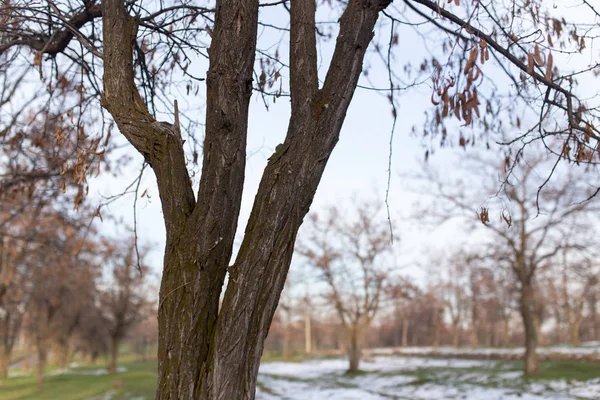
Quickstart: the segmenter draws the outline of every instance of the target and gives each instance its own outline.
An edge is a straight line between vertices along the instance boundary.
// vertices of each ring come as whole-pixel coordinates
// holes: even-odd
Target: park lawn
[[[62,374],[50,374],[45,377],[44,383],[41,389],[36,388],[34,375],[22,377],[16,376],[0,382],[0,400],[132,400],[153,399],[155,395],[156,381],[156,360],[151,360],[146,362],[136,361],[129,357],[124,357],[118,366],[126,370],[110,376],[104,373],[105,368],[103,364],[91,365],[84,365],[72,368]]]
[[[271,400],[280,399],[358,398],[365,399],[431,399],[436,398],[485,400],[508,399],[598,399],[600,394],[600,365],[596,363],[572,362],[542,362],[543,372],[526,378],[521,375],[521,362],[511,361],[442,360],[438,359],[395,357],[377,357],[376,362],[363,362],[364,370],[354,374],[344,374],[347,361],[339,357],[316,357],[311,359],[298,357],[288,361],[265,360],[259,376],[257,399]],[[144,362],[138,360],[135,354],[123,354],[119,365],[122,371],[112,376],[106,375],[103,363],[78,365],[61,374],[55,369],[50,369],[41,390],[36,389],[34,375],[19,377],[19,371],[13,371],[14,377],[0,383],[0,400],[149,400],[154,398],[156,381],[156,360]],[[591,392],[585,390],[587,386],[598,388]]]
[[[348,363],[343,359],[326,359],[306,361],[300,363],[280,362],[267,362],[262,365],[258,380],[257,400],[296,400],[329,398],[381,400],[392,399],[429,400],[433,399],[456,400],[574,400],[600,400],[600,364],[580,362],[542,362],[543,371],[530,377],[524,377],[521,371],[522,363],[515,361],[496,361],[430,358],[424,357],[379,357],[370,362],[361,363],[362,371],[352,374],[344,373]]]

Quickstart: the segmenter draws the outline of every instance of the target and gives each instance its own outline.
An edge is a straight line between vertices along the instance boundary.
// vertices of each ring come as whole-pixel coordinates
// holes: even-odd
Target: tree
[[[135,325],[143,320],[149,311],[151,303],[147,296],[148,291],[146,285],[145,279],[148,273],[148,267],[136,264],[135,253],[135,245],[129,242],[126,246],[110,243],[105,243],[106,260],[111,264],[112,282],[107,284],[100,297],[101,306],[105,319],[110,340],[110,352],[111,356],[108,369],[110,374],[116,373],[118,353],[121,342],[125,336]]]
[[[455,2],[452,12],[429,0],[405,0],[405,10],[390,6],[391,0],[356,0],[321,3],[341,15],[335,47],[328,71],[320,85],[317,58],[316,4],[315,0],[277,1],[262,6],[280,6],[289,12],[289,92],[291,99],[291,116],[286,138],[269,160],[257,193],[240,250],[230,266],[243,186],[249,101],[252,91],[259,13],[259,1],[217,0],[215,6],[174,0],[158,10],[147,9],[142,1],[87,0],[80,3],[47,1],[31,4],[17,0],[4,2],[0,9],[0,63],[7,76],[22,76],[8,71],[26,69],[41,76],[41,87],[48,87],[51,107],[72,108],[77,134],[90,132],[78,117],[90,114],[102,92],[102,103],[119,129],[156,173],[167,233],[159,311],[159,377],[157,398],[252,398],[262,349],[290,263],[297,231],[310,206],[327,161],[334,148],[363,67],[363,61],[381,13],[387,18],[392,34],[377,39],[376,54],[389,39],[390,47],[401,40],[395,31],[400,26],[415,27],[414,19],[424,20],[451,38],[444,41],[447,69],[434,58],[419,69],[419,74],[434,74],[437,109],[433,120],[445,140],[447,129],[440,120],[453,115],[471,125],[479,114],[485,90],[478,90],[483,65],[491,53],[515,84],[510,99],[532,100],[527,94],[547,88],[547,95],[536,98],[544,121],[554,117],[554,109],[563,113],[566,127],[553,135],[565,134],[570,150],[558,153],[579,160],[586,159],[592,146],[587,139],[597,137],[595,109],[580,102],[570,87],[574,73],[557,74],[549,56],[543,57],[539,46],[554,41],[562,52],[581,51],[585,43],[587,30],[567,29],[567,23],[544,14],[541,0],[497,7],[481,2]],[[174,123],[158,121],[155,115],[175,70],[189,81],[189,91],[200,81],[188,72],[191,52],[208,56],[205,134],[200,188],[195,196],[186,165],[179,111],[174,104]],[[281,78],[279,56],[268,54],[269,63],[257,78],[257,91],[268,96],[269,85]],[[484,115],[475,127],[489,131],[501,125],[496,99],[504,97],[492,90]],[[524,14],[544,23],[541,38],[528,45],[519,38],[530,37]],[[400,80],[389,68],[391,103]],[[466,80],[442,75],[458,66]],[[80,149],[82,156],[96,151],[97,145]],[[219,302],[227,273],[229,278],[221,308]],[[210,40],[209,54],[204,54],[204,40]],[[19,82],[8,80],[7,87],[18,87]],[[509,100],[508,114],[516,104]],[[594,73],[586,67],[580,72]],[[588,10],[596,10],[586,1]],[[458,143],[467,143],[462,135]]]
[[[467,275],[469,271],[470,263],[469,257],[462,252],[457,252],[450,256],[446,265],[441,264],[447,274],[440,287],[442,300],[450,318],[452,330],[452,344],[455,348],[459,347],[459,337],[461,325],[468,310],[468,294],[465,289],[467,286]]]
[[[325,215],[311,214],[307,234],[301,241],[299,252],[310,264],[320,272],[328,286],[327,296],[333,305],[344,331],[349,362],[349,372],[354,372],[358,370],[369,327],[380,309],[386,286],[389,282],[389,274],[383,264],[385,255],[390,253],[392,246],[387,223],[377,217],[377,207],[366,203],[357,206],[353,220],[345,220],[340,209],[332,206]]]
[[[536,352],[539,339],[539,331],[540,304],[535,285],[537,269],[564,249],[571,247],[566,240],[572,230],[593,211],[591,203],[577,199],[587,198],[589,187],[572,178],[567,174],[545,183],[535,171],[543,162],[543,158],[522,160],[511,172],[510,178],[506,170],[480,160],[471,164],[471,170],[478,174],[486,173],[486,167],[502,171],[499,178],[506,186],[503,193],[507,201],[501,204],[501,224],[491,222],[488,207],[482,207],[476,214],[490,236],[486,257],[507,262],[517,281],[519,293],[519,307],[525,331],[525,373],[531,373],[538,370],[538,360]],[[473,216],[473,205],[476,201],[472,196],[482,196],[477,191],[483,190],[489,197],[478,201],[490,202],[497,190],[492,186],[472,187],[444,185],[429,171],[428,178],[435,188],[435,193],[447,207],[438,214],[445,214],[444,219],[451,215],[466,213]],[[545,185],[541,191],[541,184]]]
[[[94,296],[96,272],[90,265],[86,256],[90,253],[93,246],[82,234],[84,231],[81,226],[59,215],[53,215],[46,217],[37,229],[47,240],[35,248],[35,252],[27,257],[26,262],[30,271],[30,279],[27,285],[28,307],[28,321],[27,326],[31,336],[34,340],[37,358],[36,375],[36,382],[38,386],[42,385],[51,341],[58,331],[60,336],[64,335],[64,322],[68,320],[70,325],[77,325],[80,307],[88,303],[88,296]]]
[[[584,306],[589,295],[597,284],[598,277],[596,268],[594,268],[593,261],[589,258],[575,252],[570,252],[576,254],[570,254],[565,250],[561,253],[560,283],[562,302],[562,306],[568,326],[568,335],[573,346],[579,346],[580,342],[580,329],[584,315]]]

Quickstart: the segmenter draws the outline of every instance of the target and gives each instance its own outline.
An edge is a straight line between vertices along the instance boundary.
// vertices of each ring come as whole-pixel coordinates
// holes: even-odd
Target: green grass
[[[153,399],[155,394],[156,380],[156,361],[141,362],[135,361],[134,357],[126,355],[122,359],[118,366],[125,367],[128,371],[112,375],[86,375],[81,373],[97,370],[106,366],[100,362],[95,365],[86,365],[72,369],[73,373],[46,376],[42,388],[38,389],[35,384],[35,376],[9,378],[4,381],[0,381],[0,399],[7,400],[99,400],[110,394],[110,400],[125,400],[136,398]]]
[[[541,380],[553,380],[557,379],[574,380],[580,380],[578,381],[600,378],[600,364],[598,363],[575,361],[565,361],[561,362],[557,361],[545,361],[540,363],[541,369],[540,373],[533,374],[529,377],[530,379]]]

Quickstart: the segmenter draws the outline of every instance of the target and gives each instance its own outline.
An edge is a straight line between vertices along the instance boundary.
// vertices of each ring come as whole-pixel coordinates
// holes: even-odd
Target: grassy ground
[[[135,356],[127,355],[120,360],[119,366],[127,370],[114,375],[98,374],[103,372],[104,365],[99,362],[95,365],[83,365],[72,369],[62,374],[52,374],[57,370],[49,369],[49,375],[45,377],[44,384],[40,390],[35,386],[35,376],[13,377],[0,383],[0,399],[5,400],[131,400],[153,399],[156,382],[156,360],[144,362],[137,361]],[[18,374],[23,371],[13,371]]]
[[[509,388],[517,392],[526,392],[527,385],[532,382],[542,383],[554,380],[579,381],[600,378],[600,365],[595,363],[569,362],[542,362],[543,372],[527,378],[507,377],[506,372],[518,372],[521,367],[519,362],[498,362],[487,368],[461,368],[429,367],[419,368],[409,371],[378,371],[360,372],[354,375],[331,375],[312,379],[316,382],[304,382],[312,380],[299,377],[281,376],[270,374],[259,379],[258,387],[265,393],[274,393],[283,385],[294,383],[315,384],[320,381],[327,380],[327,384],[320,387],[353,387],[361,377],[366,379],[375,378],[382,380],[392,379],[399,374],[414,378],[404,384],[414,387],[433,385],[451,385],[459,383],[492,388]],[[141,362],[136,355],[126,354],[121,357],[119,366],[127,370],[114,375],[103,374],[104,363],[99,362],[95,365],[81,365],[61,374],[54,368],[49,368],[43,387],[37,390],[34,376],[16,376],[0,382],[0,400],[149,400],[153,398],[156,382],[156,361]],[[304,357],[297,357],[290,362],[306,361]],[[275,361],[278,357],[270,357],[269,361]],[[23,371],[12,371],[14,375]]]
[[[257,400],[341,398],[396,399],[468,399],[472,400],[525,399],[600,399],[600,363],[547,361],[542,363],[543,371],[525,378],[522,373],[522,363],[517,361],[482,361],[480,365],[470,365],[459,360],[440,360],[417,358],[391,364],[389,360],[401,360],[394,357],[383,357],[374,363],[365,366],[366,370],[351,374],[341,372],[346,364],[340,363],[334,368],[324,360],[318,364],[310,363],[303,369],[299,363],[297,368],[290,363],[278,363],[259,375]]]

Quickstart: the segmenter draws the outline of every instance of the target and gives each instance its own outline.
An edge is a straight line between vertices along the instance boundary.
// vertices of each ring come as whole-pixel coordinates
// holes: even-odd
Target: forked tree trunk
[[[115,374],[117,371],[117,367],[118,355],[120,343],[120,338],[117,336],[115,336],[111,338],[111,355],[108,370],[109,374]]]
[[[521,283],[520,311],[523,320],[525,335],[525,339],[524,372],[527,374],[537,372],[539,367],[537,354],[538,338],[536,323],[534,289],[530,283]]]
[[[327,162],[336,143],[361,72],[363,59],[379,14],[392,0],[350,0],[340,20],[340,31],[329,70],[319,90],[315,28],[316,1],[312,0],[290,1],[290,73],[291,117],[286,138],[270,158],[260,183],[243,240],[234,264],[229,266],[237,224],[244,181],[249,100],[251,96],[258,21],[258,0],[221,0],[216,3],[207,77],[206,120],[201,182],[196,200],[189,178],[177,113],[174,124],[156,121],[148,110],[135,86],[132,47],[136,40],[138,20],[128,15],[123,0],[103,0],[102,5],[104,65],[104,93],[101,104],[110,112],[121,132],[154,169],[157,180],[167,234],[159,303],[158,400],[194,399],[253,399],[260,360],[268,330],[287,276],[297,232],[309,208]],[[226,272],[229,277],[221,308],[219,302]]]

